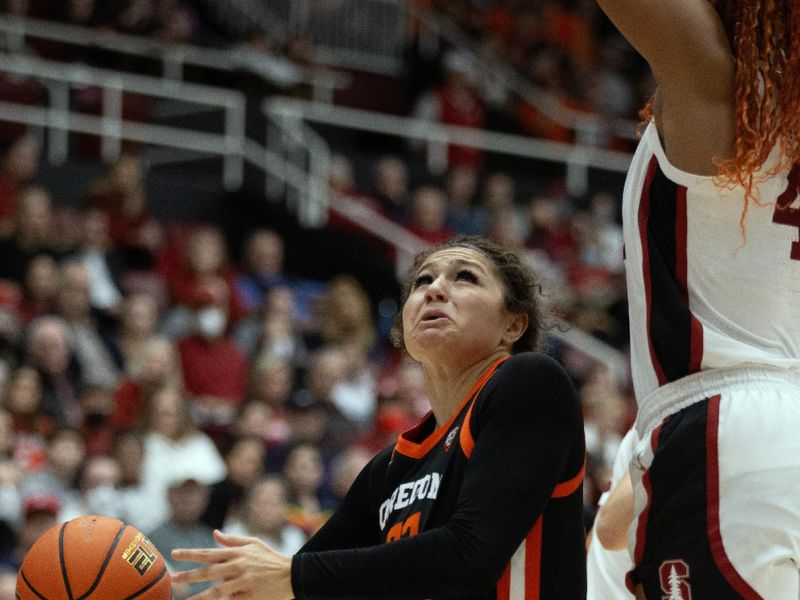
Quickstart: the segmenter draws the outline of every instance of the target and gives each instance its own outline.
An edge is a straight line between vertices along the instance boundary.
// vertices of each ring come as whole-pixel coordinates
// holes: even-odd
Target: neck
[[[458,408],[484,371],[495,361],[509,353],[503,349],[498,349],[496,352],[472,364],[455,366],[436,364],[423,364],[426,387],[436,421],[438,427],[446,423]]]

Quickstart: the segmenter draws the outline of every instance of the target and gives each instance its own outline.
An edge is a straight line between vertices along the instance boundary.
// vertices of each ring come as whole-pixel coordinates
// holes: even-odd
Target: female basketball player
[[[800,297],[800,207],[800,0],[598,0],[599,5],[650,65],[657,84],[651,115],[627,177],[623,205],[634,383],[639,407],[637,430],[642,439],[632,465],[636,521],[629,534],[636,565],[630,578],[641,599],[738,598],[798,599],[800,583]]]
[[[281,557],[257,540],[216,534],[216,539],[225,548],[175,551],[174,558],[203,562],[209,565],[174,576],[177,582],[219,581],[193,600],[227,597],[281,600],[292,598],[529,598],[575,600],[585,597],[584,531],[582,522],[583,428],[576,392],[564,370],[546,355],[531,352],[541,331],[537,283],[516,256],[480,238],[461,238],[431,248],[418,256],[405,289],[396,339],[423,366],[432,411],[417,427],[403,434],[395,445],[378,454],[358,477],[340,508],[297,556]]]

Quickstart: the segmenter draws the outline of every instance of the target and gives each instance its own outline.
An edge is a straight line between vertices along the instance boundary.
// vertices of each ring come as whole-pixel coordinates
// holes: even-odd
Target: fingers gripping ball
[[[19,600],[169,600],[171,596],[171,579],[162,556],[150,541],[137,529],[117,519],[101,516],[83,516],[67,522],[53,526],[38,539],[26,554],[17,578],[16,593]]]

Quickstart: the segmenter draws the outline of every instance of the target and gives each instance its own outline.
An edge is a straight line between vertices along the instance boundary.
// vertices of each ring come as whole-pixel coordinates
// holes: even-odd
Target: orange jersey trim
[[[570,495],[576,491],[580,486],[584,478],[586,466],[586,457],[584,457],[583,465],[577,475],[567,481],[557,484],[551,496],[553,498],[562,498]]]
[[[431,418],[431,412],[426,416],[420,424],[412,429],[401,434],[398,438],[394,451],[409,457],[418,459],[424,456],[438,443],[467,404],[476,397],[478,393],[492,376],[499,365],[509,357],[505,356],[500,358],[486,368],[448,421],[437,429],[420,443],[415,442],[407,438]],[[466,423],[465,419],[465,424],[462,428],[462,434]]]

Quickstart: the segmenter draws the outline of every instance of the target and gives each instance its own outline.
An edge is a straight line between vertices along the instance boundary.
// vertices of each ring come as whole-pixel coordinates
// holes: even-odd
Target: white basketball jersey
[[[800,370],[800,163],[759,186],[760,207],[751,202],[745,224],[745,240],[740,225],[744,202],[743,188],[722,189],[715,186],[712,177],[688,174],[671,165],[664,154],[654,123],[648,125],[633,159],[625,185],[623,203],[626,272],[630,318],[633,385],[641,407],[656,388],[701,370],[753,363]]]

